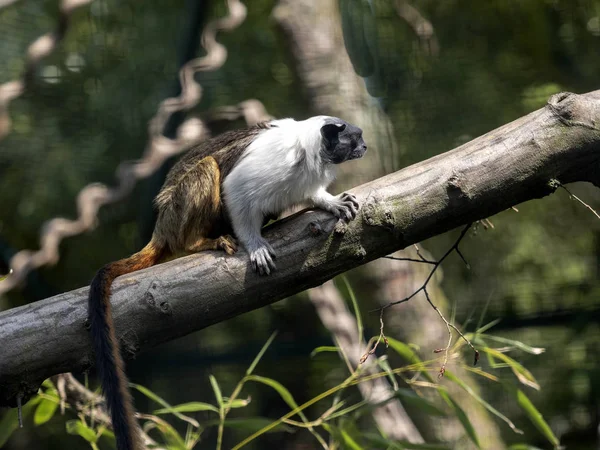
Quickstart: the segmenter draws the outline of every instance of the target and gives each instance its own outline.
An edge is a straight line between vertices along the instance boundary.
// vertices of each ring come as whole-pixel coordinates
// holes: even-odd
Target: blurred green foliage
[[[229,433],[240,437],[233,450],[249,445],[267,433],[294,433],[300,430],[307,430],[321,446],[326,449],[347,448],[358,450],[369,448],[396,449],[451,449],[450,444],[429,442],[418,444],[386,438],[383,430],[376,431],[368,418],[373,409],[399,399],[405,404],[430,416],[441,417],[456,415],[464,428],[465,435],[476,448],[483,448],[479,433],[454,397],[444,385],[435,382],[434,374],[440,371],[438,360],[422,361],[411,346],[391,338],[386,341],[390,349],[400,357],[404,365],[393,370],[389,365],[386,356],[372,357],[365,364],[355,368],[349,365],[351,372],[344,380],[300,405],[296,401],[292,393],[281,383],[271,378],[255,374],[260,361],[274,340],[277,333],[273,333],[261,349],[228,396],[224,396],[216,376],[208,376],[215,397],[212,403],[192,401],[173,406],[143,385],[131,383],[131,387],[162,407],[140,415],[143,430],[158,446],[174,450],[190,450],[198,447],[208,429],[217,428],[216,450],[222,450],[224,436]],[[101,437],[114,444],[114,435],[91,414],[85,414],[96,406],[91,401],[83,405],[69,403],[59,397],[58,390],[50,380],[46,380],[36,397],[29,401],[23,412],[28,424],[33,411],[33,425],[42,426],[53,418],[59,406],[78,418],[64,421],[67,434],[82,437],[93,450],[98,450]],[[470,336],[491,361],[495,359],[503,362],[489,364],[493,371],[506,367],[511,368],[517,381],[530,388],[539,389],[535,379],[528,370],[506,353],[519,350],[539,355],[544,349],[530,347],[521,342],[485,334],[489,323]],[[494,373],[468,368],[485,379],[499,384],[553,448],[559,448],[560,442],[542,415],[524,392],[509,377],[500,378]],[[275,391],[290,410],[277,420],[251,415],[255,409],[251,396],[243,398],[248,384],[257,384]],[[367,402],[353,387],[382,377],[388,377],[395,389],[378,403]],[[446,379],[456,384],[491,413],[507,424],[517,434],[524,434],[512,421],[487,402],[474,389],[449,371],[445,371]],[[18,426],[17,410],[10,410],[0,422],[0,445],[4,445]],[[338,353],[340,358],[346,359],[342,348],[336,347],[318,347],[311,354],[312,358],[321,358],[320,353],[331,351]],[[465,343],[459,340],[448,352],[447,357],[453,358]],[[183,422],[185,433],[179,432],[165,417]],[[504,347],[500,349],[488,347],[486,341],[502,341]],[[318,417],[310,420],[305,412],[311,406],[316,407],[311,412],[318,411]],[[195,418],[203,411],[213,414],[201,422]],[[228,417],[232,410],[241,410],[236,419]],[[378,366],[385,370],[379,372],[366,369]],[[370,342],[379,341],[381,337],[373,337]],[[408,388],[398,388],[399,381]],[[358,307],[354,303],[354,312],[358,314]],[[437,394],[432,397],[427,391]]]
[[[52,216],[75,217],[75,196],[89,181],[114,182],[114,171],[120,161],[138,157],[144,149],[147,123],[161,100],[172,92],[188,4],[182,0],[141,3],[99,0],[76,13],[64,44],[44,62],[29,93],[10,104],[13,131],[0,145],[0,254],[4,259],[20,248],[37,248],[39,228]],[[368,44],[375,54],[377,92],[392,120],[400,150],[392,170],[443,152],[542,106],[549,95],[564,90],[580,93],[600,88],[600,0],[443,0],[415,0],[409,3],[432,23],[440,47],[437,56],[426,53],[411,26],[399,17],[392,1],[372,0],[376,31]],[[472,332],[478,319],[499,319],[494,335],[548,349],[543,355],[519,354],[518,360],[543,389],[528,394],[554,431],[569,448],[587,449],[596,444],[600,398],[599,372],[600,222],[561,189],[552,197],[522,205],[491,218],[494,229],[480,228],[460,245],[472,269],[451,258],[443,265],[445,294],[455,303],[456,320]],[[309,303],[288,300],[232,320],[165,346],[129,365],[130,378],[175,403],[214,401],[207,377],[209,367],[224,391],[231,392],[244,370],[275,327],[283,331],[263,361],[270,378],[280,381],[302,403],[346,379],[345,368],[337,361],[307,357],[315,347],[331,345]],[[221,70],[197,76],[204,88],[204,98],[193,113],[255,97],[261,100],[272,115],[302,118],[312,115],[287,43],[270,16],[275,0],[248,1],[248,18],[237,31],[219,37],[229,50],[229,59]],[[39,271],[39,289],[16,291],[0,299],[0,307],[4,309],[87,284],[99,266],[135,251],[142,244],[139,233],[145,187],[143,182],[128,201],[102,209],[95,231],[62,242],[60,264]],[[54,27],[58,2],[19,2],[0,11],[0,84],[20,74],[26,49],[33,39]],[[512,394],[500,387],[486,385],[484,400],[511,419],[528,436],[539,436]],[[276,391],[272,394],[249,386],[258,417],[280,417],[289,410]],[[64,448],[64,422],[52,418],[36,431],[36,448]],[[576,185],[570,189],[599,211],[600,195],[592,186]],[[435,255],[441,255],[452,243],[452,237],[440,236],[424,244]],[[8,448],[31,448],[32,438],[18,431]],[[368,295],[355,286],[362,310],[372,309]],[[364,327],[368,335],[378,328],[377,318],[366,315]],[[211,15],[223,15],[224,2],[213,1]],[[264,449],[282,442],[270,435],[261,441]],[[520,437],[503,428],[508,443],[521,443]],[[142,411],[151,409],[144,395],[136,403]],[[547,441],[542,437],[527,442],[545,448]],[[313,442],[298,432],[296,443]],[[205,439],[215,441],[218,435],[209,433]],[[68,448],[78,448],[74,436]],[[486,371],[492,361],[482,361]]]

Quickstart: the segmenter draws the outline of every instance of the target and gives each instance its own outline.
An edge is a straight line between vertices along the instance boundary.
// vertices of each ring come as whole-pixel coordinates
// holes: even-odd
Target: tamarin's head
[[[361,129],[341,119],[333,117],[327,117],[320,130],[322,138],[321,155],[323,160],[329,163],[338,164],[349,160],[361,158],[365,154],[367,147],[363,139]]]

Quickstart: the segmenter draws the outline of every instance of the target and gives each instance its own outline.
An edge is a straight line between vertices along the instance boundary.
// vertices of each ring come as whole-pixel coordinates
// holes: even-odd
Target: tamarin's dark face
[[[365,154],[367,147],[362,137],[362,129],[340,119],[328,119],[326,123],[321,127],[321,134],[323,141],[321,152],[323,160],[330,163],[337,164],[350,160],[360,158]]]

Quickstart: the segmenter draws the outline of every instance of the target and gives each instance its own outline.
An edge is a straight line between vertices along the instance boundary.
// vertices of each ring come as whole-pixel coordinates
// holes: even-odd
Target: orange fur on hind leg
[[[215,239],[201,237],[191,244],[186,247],[186,251],[191,252],[198,252],[208,250],[217,250],[221,249],[229,255],[233,255],[237,250],[237,242],[233,237],[229,235],[224,235],[226,236],[221,236]]]

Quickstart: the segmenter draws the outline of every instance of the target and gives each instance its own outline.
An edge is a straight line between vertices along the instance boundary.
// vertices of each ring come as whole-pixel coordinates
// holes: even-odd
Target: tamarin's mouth
[[[363,157],[367,150],[367,146],[365,145],[359,149],[355,149],[350,155],[350,158],[348,159],[359,159]]]

